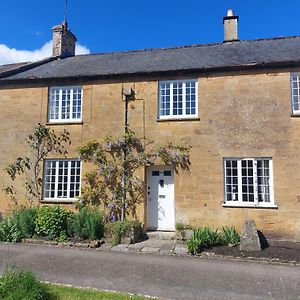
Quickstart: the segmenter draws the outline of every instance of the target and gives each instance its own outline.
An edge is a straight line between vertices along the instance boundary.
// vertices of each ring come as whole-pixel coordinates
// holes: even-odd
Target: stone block
[[[118,252],[122,252],[126,251],[126,250],[128,246],[127,244],[121,244],[114,246],[109,250],[112,251]]]
[[[246,219],[244,222],[240,238],[240,250],[243,251],[259,251],[262,249],[260,241],[256,227],[255,221],[251,219]]]

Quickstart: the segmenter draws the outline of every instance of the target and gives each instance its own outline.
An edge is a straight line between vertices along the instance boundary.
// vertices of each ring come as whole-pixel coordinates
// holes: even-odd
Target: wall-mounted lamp
[[[124,100],[134,100],[135,96],[135,93],[133,89],[131,88],[123,88],[122,91],[122,93]]]

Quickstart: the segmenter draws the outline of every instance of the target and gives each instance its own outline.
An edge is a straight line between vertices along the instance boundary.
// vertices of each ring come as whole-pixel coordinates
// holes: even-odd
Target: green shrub
[[[23,208],[25,209],[21,209],[18,213],[19,225],[21,229],[23,238],[31,237],[35,235],[35,220],[37,215],[38,209],[36,208]]]
[[[193,229],[191,225],[183,223],[184,222],[177,222],[175,226],[175,229],[179,231],[184,230]]]
[[[190,239],[186,242],[188,250],[191,254],[195,254],[199,252],[204,249],[213,247],[214,246],[220,245],[221,243],[220,237],[217,229],[214,229],[207,227],[197,229],[193,230],[193,235],[191,239]]]
[[[17,242],[21,240],[21,233],[18,226],[16,218],[8,217],[6,217],[1,221],[0,226],[0,239],[1,241],[10,242]]]
[[[137,232],[140,236],[142,232],[142,227],[140,222],[136,221],[129,221],[125,220],[127,221],[123,221],[109,222],[104,225],[105,237],[111,240],[114,245],[120,244],[122,239],[123,238],[127,237],[131,237],[132,229]],[[136,241],[131,241],[134,242]]]
[[[222,244],[226,245],[230,244],[235,246],[239,244],[240,242],[240,237],[235,227],[233,226],[231,227],[223,226],[220,233],[220,237]]]
[[[73,213],[57,205],[53,206],[44,206],[39,209],[37,215],[35,223],[36,227],[36,232],[38,235],[46,237],[50,239],[56,239],[62,241],[67,239],[68,233],[68,224],[73,217]]]
[[[37,212],[37,208],[21,208],[13,211],[11,215],[6,216],[0,223],[0,241],[17,242],[23,238],[32,237],[35,233],[35,220]]]
[[[76,237],[84,239],[88,239],[95,240],[103,238],[103,219],[102,215],[98,210],[84,207],[79,210],[79,212],[75,213],[69,225],[69,229],[70,233]]]
[[[5,271],[4,275],[1,279],[0,284],[0,299],[7,300],[47,300],[51,298],[44,284],[41,283],[31,271],[26,270],[18,268],[10,268]]]

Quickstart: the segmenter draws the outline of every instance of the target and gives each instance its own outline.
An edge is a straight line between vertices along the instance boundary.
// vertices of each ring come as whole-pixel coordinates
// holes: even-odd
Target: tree
[[[103,142],[91,141],[77,149],[83,161],[91,163],[97,167],[94,170],[85,174],[84,179],[85,186],[82,189],[80,205],[88,205],[97,206],[102,205],[106,211],[107,218],[111,220],[120,220],[124,219],[126,213],[136,217],[136,209],[138,204],[143,200],[145,195],[144,182],[137,176],[137,172],[141,167],[153,165],[157,163],[168,165],[173,165],[176,172],[180,170],[189,170],[190,162],[189,158],[190,146],[178,145],[170,142],[163,146],[155,147],[153,142],[137,138],[133,131],[127,129],[126,133],[120,138],[114,138],[107,136]]]
[[[32,133],[27,136],[26,141],[29,147],[30,157],[18,157],[15,162],[11,164],[6,168],[4,169],[14,182],[19,175],[23,177],[26,194],[26,198],[30,201],[31,205],[35,200],[39,200],[41,196],[42,182],[42,165],[44,160],[51,154],[55,154],[66,155],[68,151],[64,148],[66,144],[70,144],[70,135],[68,131],[64,130],[58,133],[46,126],[38,123],[34,128]],[[4,192],[8,195],[17,203],[16,191],[13,185],[4,187]]]

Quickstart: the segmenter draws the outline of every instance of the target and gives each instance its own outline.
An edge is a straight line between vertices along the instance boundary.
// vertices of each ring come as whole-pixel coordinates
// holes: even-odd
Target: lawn
[[[48,290],[53,296],[52,300],[91,300],[89,299],[98,300],[141,300],[150,299],[145,297],[139,296],[133,296],[119,293],[99,291],[84,289],[55,285],[50,284],[46,286]]]

